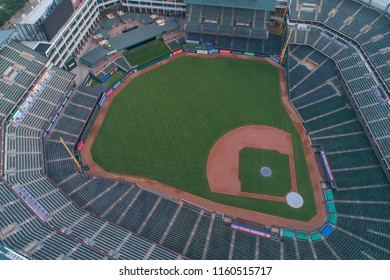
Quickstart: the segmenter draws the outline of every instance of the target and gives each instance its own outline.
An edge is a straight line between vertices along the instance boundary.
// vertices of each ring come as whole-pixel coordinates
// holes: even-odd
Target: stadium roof
[[[0,46],[11,38],[14,32],[14,30],[3,30],[5,31],[0,31]]]
[[[173,19],[165,22],[165,24],[161,26],[155,23],[150,24],[130,31],[108,40],[112,46],[110,50],[102,47],[98,47],[90,51],[81,57],[80,60],[90,66],[94,66],[102,59],[112,52],[123,50],[134,46],[151,39],[163,33],[176,28],[180,25]]]
[[[274,11],[276,6],[276,0],[184,0],[185,4],[191,3],[201,5],[217,6],[222,7],[242,8],[251,9]]]
[[[109,39],[109,31],[108,29],[104,29],[100,28],[93,34],[95,35],[100,34],[104,37],[102,38]]]

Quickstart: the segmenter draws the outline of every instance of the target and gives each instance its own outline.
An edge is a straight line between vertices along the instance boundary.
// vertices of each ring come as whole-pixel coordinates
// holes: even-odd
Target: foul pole
[[[291,28],[289,28],[289,32],[286,39],[285,44],[282,51],[281,56],[281,62],[284,62],[284,59],[285,55],[288,45],[290,39],[292,34],[293,29]]]
[[[60,139],[61,143],[62,143],[69,154],[72,158],[76,165],[79,169],[79,170],[83,170],[82,169],[79,163],[72,153],[69,149],[66,144],[62,138],[61,136]]]

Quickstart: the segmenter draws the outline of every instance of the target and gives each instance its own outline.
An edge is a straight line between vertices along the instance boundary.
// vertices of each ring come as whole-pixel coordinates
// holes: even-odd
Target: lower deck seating
[[[173,225],[170,229],[165,239],[163,244],[168,247],[178,252],[183,252],[190,236],[194,228],[196,222],[199,216],[199,214],[183,206],[178,213],[175,220]]]
[[[161,239],[167,228],[177,209],[178,205],[175,203],[169,200],[162,199],[157,206],[154,212],[157,215],[152,215],[147,222],[143,228],[141,232],[142,235],[149,238],[153,240],[161,240]],[[164,213],[164,215],[160,215],[157,213]]]
[[[206,259],[229,259],[230,247],[231,242],[232,238],[232,230],[225,226],[224,226],[222,220],[216,219],[213,224],[212,233],[208,245]]]

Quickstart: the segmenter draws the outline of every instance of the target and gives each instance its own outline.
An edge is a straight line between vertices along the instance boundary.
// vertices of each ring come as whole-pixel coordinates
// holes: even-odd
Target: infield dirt
[[[214,145],[210,152],[207,164],[207,176],[209,185],[212,191],[215,192],[248,197],[270,200],[282,202],[286,202],[285,197],[272,196],[268,195],[243,192],[241,190],[241,183],[239,180],[239,151],[244,148],[247,147],[278,151],[289,156],[291,183],[291,191],[298,192],[294,159],[291,135],[286,132],[276,128],[258,125],[251,125],[238,128],[223,135]]]

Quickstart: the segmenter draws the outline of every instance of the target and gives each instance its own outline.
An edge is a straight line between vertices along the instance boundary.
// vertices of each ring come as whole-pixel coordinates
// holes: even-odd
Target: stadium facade
[[[163,14],[168,16],[185,17],[185,4],[181,1],[142,1],[94,0],[74,1],[68,0],[46,0],[40,2],[33,12],[25,16],[21,21],[10,26],[10,28],[16,30],[15,40],[26,41],[46,42],[50,44],[42,44],[43,48],[40,52],[50,57],[51,61],[61,68],[69,58],[77,56],[82,48],[91,36],[101,18],[100,13],[101,10],[114,9],[120,7],[139,13],[154,13]],[[65,16],[62,21],[58,19],[57,13],[64,10],[63,3],[73,3],[72,9],[70,5],[66,5]],[[49,35],[48,28],[51,30]]]
[[[91,37],[101,19],[100,11],[120,8],[139,13],[159,14],[177,17],[186,17],[188,11],[191,16],[187,16],[188,22],[186,30],[190,39],[206,33],[212,35],[216,32],[207,32],[204,26],[213,21],[216,27],[217,15],[212,19],[208,17],[206,24],[198,22],[198,27],[202,26],[202,32],[192,32],[190,28],[196,22],[203,19],[191,14],[195,12],[195,8],[214,1],[195,2],[179,0],[169,1],[160,0],[154,1],[134,1],[92,0],[80,1],[62,0],[46,0],[40,2],[33,12],[27,15],[19,22],[12,24],[9,28],[16,29],[15,39],[22,41],[32,41],[37,42],[38,50],[48,56],[55,65],[62,67],[69,59],[78,55],[85,44]],[[247,48],[248,40],[253,38],[250,48],[257,48],[268,38],[270,17],[277,7],[286,8],[285,1],[267,1],[268,5],[264,6],[265,1],[251,1],[237,2],[241,7],[244,3],[252,3],[246,8],[259,11],[253,15],[247,10],[232,6],[228,12],[227,4],[220,4],[220,12],[225,6],[225,22],[229,21],[230,31],[223,32],[225,24],[219,27],[219,43],[226,47],[232,42],[230,37],[237,37],[237,48]],[[226,15],[234,9],[237,9],[238,22],[233,23],[233,18],[228,19]],[[60,20],[57,14],[60,10],[65,12]],[[216,40],[215,36],[207,39],[212,42]],[[249,28],[251,22],[256,25]],[[63,3],[72,3],[73,5],[67,5]],[[194,11],[190,8],[194,4]],[[231,5],[237,1],[231,1]],[[239,27],[233,26],[235,23]],[[278,44],[278,38],[275,39]]]

